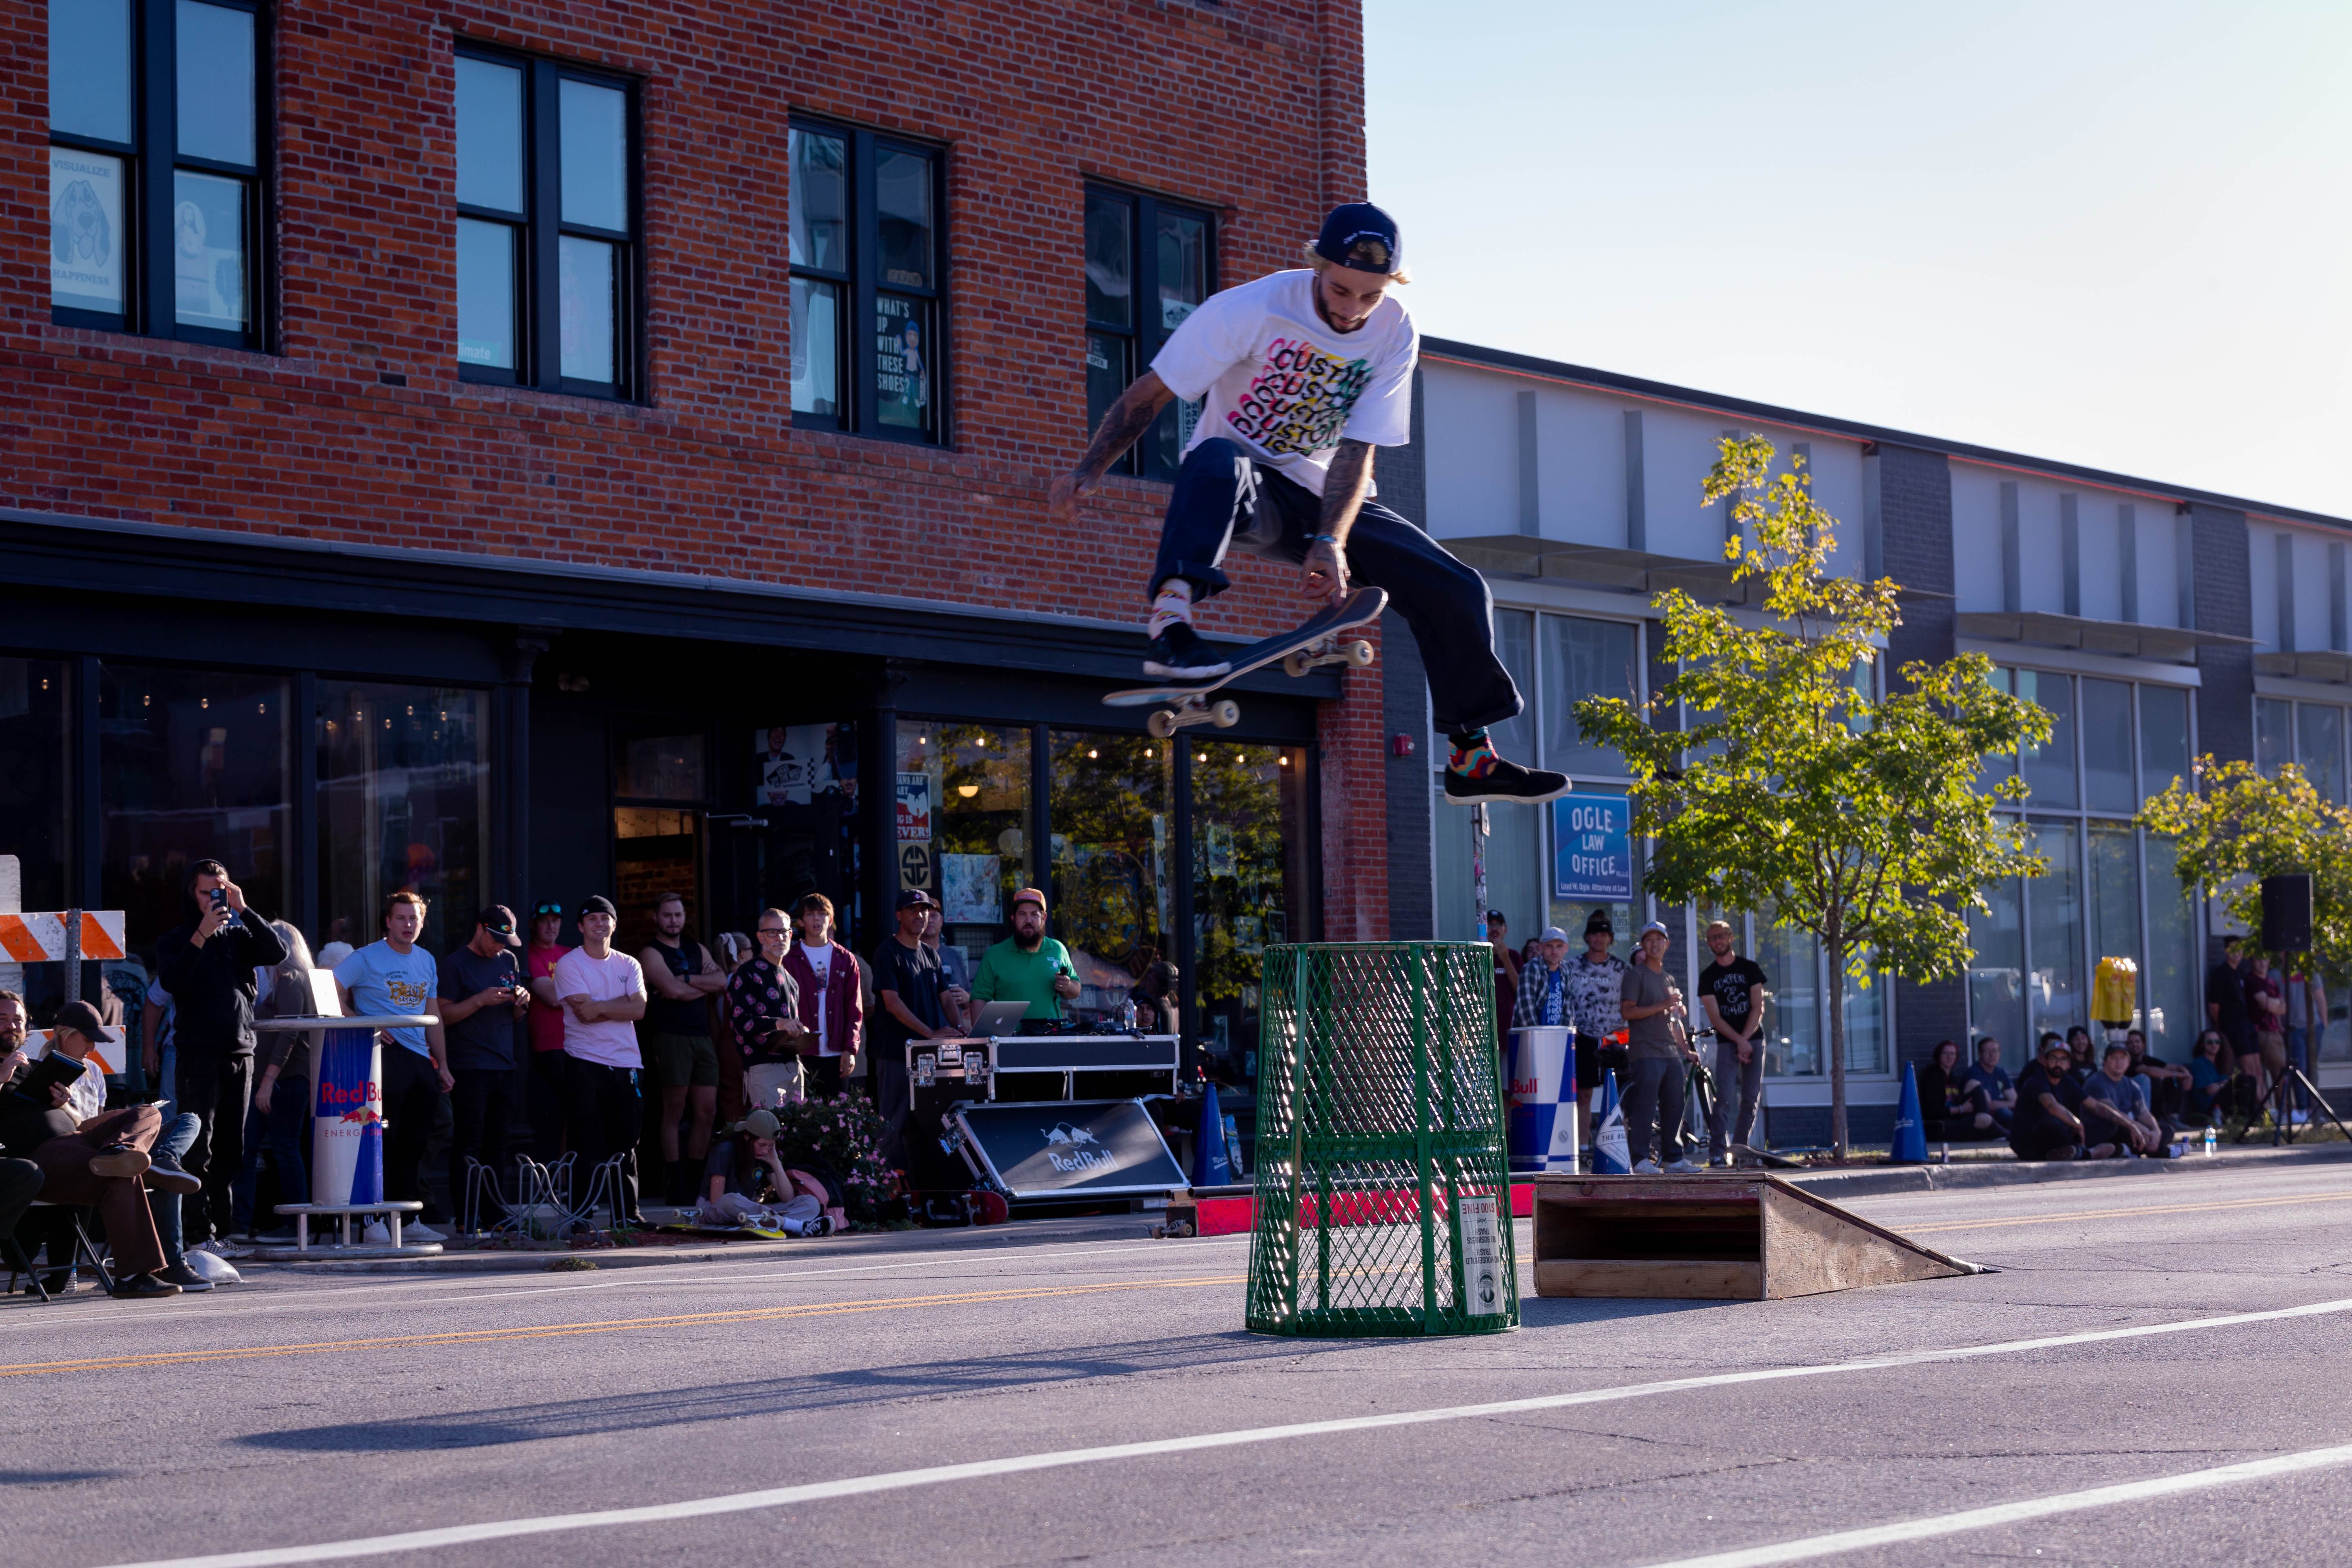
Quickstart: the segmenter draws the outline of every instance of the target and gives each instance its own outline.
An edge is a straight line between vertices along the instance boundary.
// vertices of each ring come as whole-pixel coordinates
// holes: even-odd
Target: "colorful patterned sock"
[[[1448,764],[1448,771],[1465,777],[1480,778],[1491,772],[1498,761],[1490,742],[1487,730],[1483,727],[1475,731],[1450,735],[1453,750]]]
[[[1188,582],[1171,578],[1160,587],[1155,598],[1148,628],[1148,636],[1156,638],[1172,623],[1181,622],[1190,625],[1192,617],[1192,591]]]

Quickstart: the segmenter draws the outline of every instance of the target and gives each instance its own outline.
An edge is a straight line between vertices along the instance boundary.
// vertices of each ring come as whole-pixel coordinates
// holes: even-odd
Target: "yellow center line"
[[[833,1303],[719,1311],[559,1324],[449,1331],[273,1346],[233,1347],[0,1365],[0,1376],[152,1367],[263,1357],[343,1352],[405,1347],[464,1345],[708,1324],[743,1323],[965,1304],[985,1304],[1138,1290],[1181,1289],[1245,1283],[1245,1276],[1221,1275],[1166,1280],[985,1290]]]
[[[2352,1192],[2313,1195],[2250,1199],[2070,1212],[2054,1215],[1902,1226],[1904,1234],[1921,1234],[2061,1223],[2076,1220],[2257,1208],[2347,1201],[2352,1201]]]

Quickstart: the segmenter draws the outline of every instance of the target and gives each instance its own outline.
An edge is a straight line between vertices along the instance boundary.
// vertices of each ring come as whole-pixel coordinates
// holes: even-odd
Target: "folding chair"
[[[116,1284],[89,1236],[80,1210],[73,1206],[55,1205],[37,1198],[31,1205],[32,1210],[49,1209],[60,1213],[74,1237],[74,1246],[66,1265],[52,1264],[52,1268],[73,1268],[86,1258],[103,1293],[110,1296]],[[13,1295],[20,1273],[29,1280],[35,1292],[45,1304],[51,1300],[19,1238],[12,1237],[6,1242],[11,1269],[7,1289]]]

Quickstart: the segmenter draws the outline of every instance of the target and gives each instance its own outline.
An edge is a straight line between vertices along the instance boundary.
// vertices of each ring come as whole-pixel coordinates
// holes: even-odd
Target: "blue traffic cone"
[[[1900,1099],[1892,1138],[1891,1160],[1899,1163],[1925,1163],[1927,1156],[1925,1131],[1914,1065],[1906,1063],[1905,1067]]]
[[[1593,1174],[1631,1174],[1631,1162],[1624,1118],[1614,1069],[1605,1071],[1601,1110],[1595,1120],[1593,1144]]]
[[[1205,1086],[1202,1102],[1198,1132],[1195,1139],[1193,1167],[1191,1178],[1193,1187],[1231,1185],[1233,1177],[1225,1144],[1223,1119],[1220,1110],[1216,1089],[1213,1083]]]

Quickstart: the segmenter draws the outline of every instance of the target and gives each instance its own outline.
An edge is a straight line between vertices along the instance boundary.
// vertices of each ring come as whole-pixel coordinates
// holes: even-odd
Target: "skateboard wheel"
[[[1217,702],[1210,710],[1212,718],[1216,726],[1222,728],[1231,727],[1239,721],[1240,712],[1237,702],[1228,700]]]
[[[1357,640],[1347,644],[1344,649],[1345,659],[1349,666],[1360,668],[1368,667],[1374,662],[1374,649],[1368,641]]]
[[[1307,674],[1311,667],[1308,657],[1303,649],[1287,654],[1281,663],[1286,675],[1295,679],[1301,678]]]
[[[1154,739],[1166,740],[1172,736],[1177,727],[1173,711],[1169,710],[1160,710],[1153,712],[1147,721],[1148,731]]]

